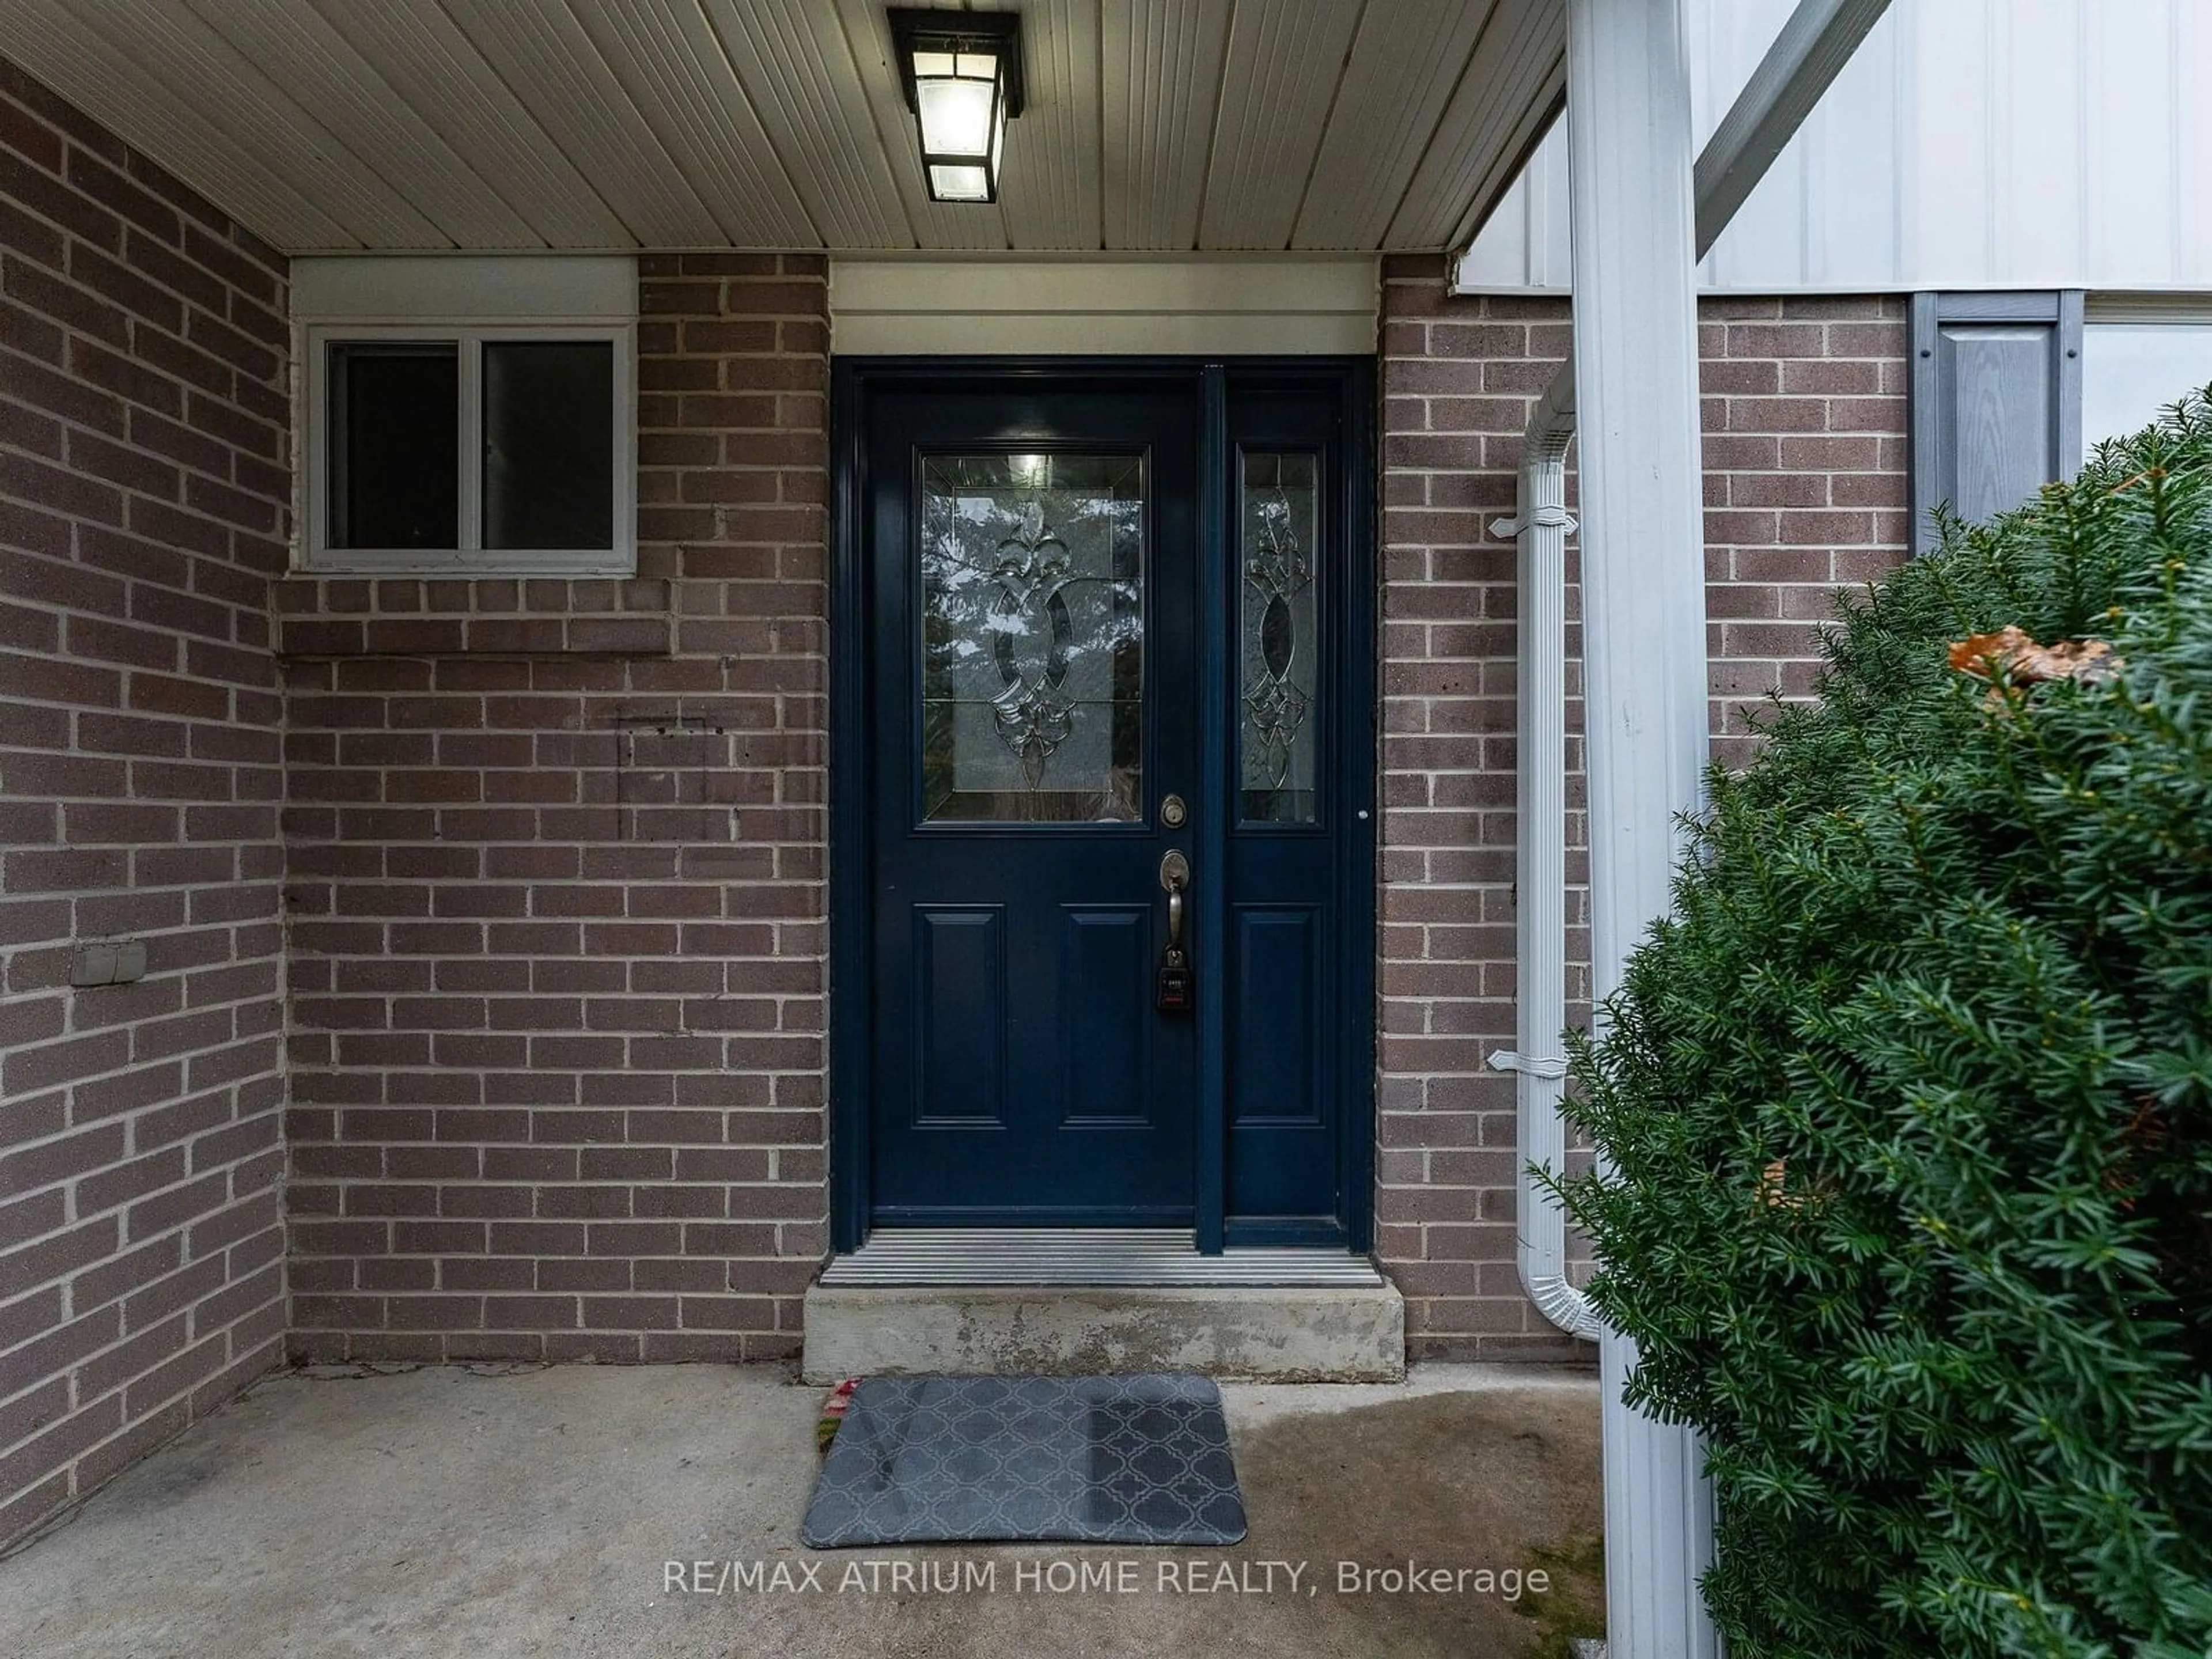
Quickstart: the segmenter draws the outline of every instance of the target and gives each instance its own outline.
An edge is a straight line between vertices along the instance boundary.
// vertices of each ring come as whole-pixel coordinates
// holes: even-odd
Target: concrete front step
[[[1395,1382],[1405,1376],[1405,1305],[1395,1286],[1206,1288],[852,1287],[816,1285],[805,1298],[803,1376],[825,1384],[848,1376],[928,1373],[1073,1375],[1148,1370],[1186,1370],[1221,1378],[1289,1382]]]

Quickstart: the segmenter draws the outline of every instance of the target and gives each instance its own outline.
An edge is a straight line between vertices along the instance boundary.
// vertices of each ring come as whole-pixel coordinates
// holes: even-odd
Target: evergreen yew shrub
[[[1820,701],[1773,714],[1763,754],[1741,775],[1717,773],[1675,890],[1677,908],[1633,957],[1598,1039],[1574,1042],[1575,1116],[1607,1163],[1561,1190],[1601,1255],[1594,1300],[1642,1349],[1631,1397],[1706,1431],[1720,1506],[1719,1557],[1705,1592],[1738,1658],[2011,1655],[2202,1659],[2212,1650],[2212,406],[2195,396],[2140,436],[2103,447],[2082,475],[1984,528],[1948,525],[1942,548],[1846,605],[1826,636]],[[1950,644],[2011,625],[2041,642],[2109,641],[2117,671],[2037,683],[2020,654],[1948,661]]]

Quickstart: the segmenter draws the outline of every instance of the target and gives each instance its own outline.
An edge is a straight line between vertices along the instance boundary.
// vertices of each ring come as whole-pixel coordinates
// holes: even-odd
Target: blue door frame
[[[831,432],[834,454],[830,652],[830,1152],[833,1249],[850,1251],[864,1241],[877,1207],[872,1190],[875,1028],[875,872],[878,811],[870,780],[881,733],[870,647],[876,580],[868,568],[871,398],[954,387],[1018,396],[1140,389],[1187,392],[1197,410],[1196,528],[1199,639],[1233,640],[1239,589],[1232,500],[1241,448],[1284,445],[1320,451],[1330,483],[1326,532],[1341,564],[1322,624],[1334,710],[1316,781],[1329,831],[1326,926],[1336,939],[1328,1002],[1342,1012],[1321,1049],[1334,1087],[1328,1146],[1310,1152],[1334,1164],[1331,1213],[1246,1213],[1259,1199],[1249,1179],[1238,1205],[1238,1136],[1255,1130],[1231,1124],[1231,1037],[1226,995],[1201,990],[1195,1015],[1199,1091],[1192,1151],[1196,1245],[1210,1254],[1230,1243],[1333,1243],[1362,1252],[1370,1246],[1374,1104],[1376,668],[1373,362],[1364,358],[837,358],[833,366]],[[1226,875],[1238,798],[1230,738],[1236,710],[1226,651],[1217,671],[1198,675],[1200,774],[1192,809],[1194,859],[1200,869]],[[1224,942],[1230,923],[1228,880],[1217,878],[1194,888],[1196,939]],[[1280,842],[1241,852],[1259,880],[1268,858],[1289,850]],[[1222,985],[1227,963],[1217,961],[1206,981]]]

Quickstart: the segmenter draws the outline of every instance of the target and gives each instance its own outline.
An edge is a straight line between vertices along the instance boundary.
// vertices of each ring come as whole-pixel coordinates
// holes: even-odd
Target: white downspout
[[[1492,524],[1492,534],[1517,536],[1516,942],[1516,1052],[1500,1049],[1487,1056],[1492,1066],[1516,1073],[1517,1144],[1522,1155],[1516,1188],[1517,1268],[1522,1290],[1551,1322],[1571,1335],[1595,1341],[1605,1328],[1586,1296],[1566,1278],[1566,1218],[1560,1206],[1538,1189],[1536,1171],[1564,1170],[1567,1130],[1560,1111],[1567,1066],[1553,1052],[1565,1025],[1565,544],[1573,522],[1565,510],[1565,453],[1574,432],[1571,363],[1553,380],[1527,427],[1515,519]]]
[[[1565,1214],[1539,1187],[1535,1170],[1564,1170],[1566,1129],[1560,1115],[1566,1064],[1555,1054],[1565,1022],[1564,796],[1565,537],[1575,525],[1565,511],[1565,453],[1576,428],[1575,368],[1572,348],[1535,406],[1526,428],[1514,519],[1492,523],[1492,534],[1517,538],[1516,953],[1516,1049],[1492,1051],[1488,1064],[1516,1073],[1520,1170],[1516,1185],[1517,1271],[1523,1291],[1552,1323],[1571,1336],[1595,1340],[1605,1328],[1583,1292],[1566,1279]],[[1702,258],[1888,5],[1890,0],[1802,0],[1696,161],[1693,179],[1696,253]]]

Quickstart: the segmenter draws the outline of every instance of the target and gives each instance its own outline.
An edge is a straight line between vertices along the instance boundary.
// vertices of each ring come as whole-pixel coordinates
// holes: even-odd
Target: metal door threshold
[[[819,1281],[825,1287],[933,1286],[1371,1288],[1385,1283],[1370,1261],[1340,1249],[1312,1246],[1234,1246],[1218,1257],[1199,1255],[1190,1231],[1183,1229],[882,1228],[875,1231],[858,1251],[833,1257]]]

